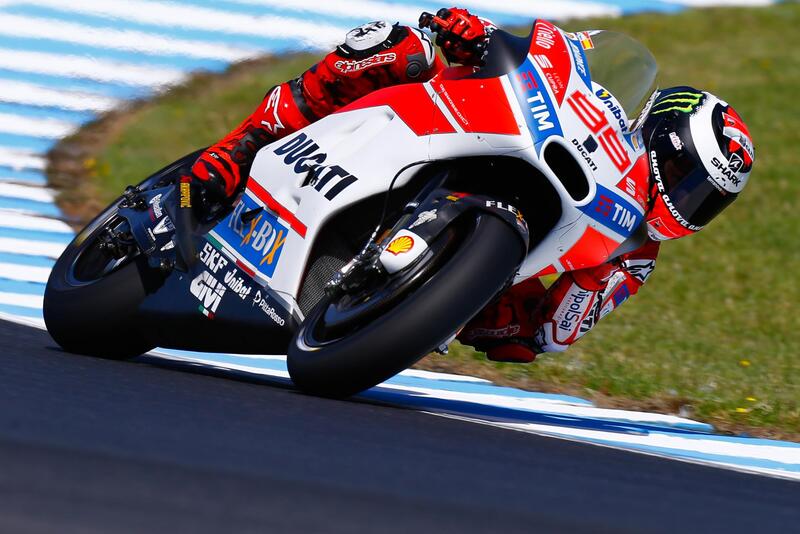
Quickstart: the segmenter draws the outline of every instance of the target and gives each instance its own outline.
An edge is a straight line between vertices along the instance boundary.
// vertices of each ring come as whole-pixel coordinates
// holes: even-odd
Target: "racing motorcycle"
[[[646,236],[643,223],[648,181],[648,165],[639,128],[655,95],[656,63],[648,49],[628,36],[612,32],[567,33],[546,21],[537,21],[526,38],[499,31],[493,33],[482,69],[450,68],[429,82],[384,88],[262,149],[254,161],[248,183],[237,203],[210,222],[193,219],[191,185],[180,180],[200,152],[188,155],[128,190],[78,234],[59,259],[48,281],[44,303],[45,324],[55,341],[68,351],[119,359],[131,358],[157,346],[191,350],[286,355],[290,376],[300,389],[316,394],[345,397],[384,381],[434,350],[444,351],[461,327],[514,282],[599,264],[640,246]]]

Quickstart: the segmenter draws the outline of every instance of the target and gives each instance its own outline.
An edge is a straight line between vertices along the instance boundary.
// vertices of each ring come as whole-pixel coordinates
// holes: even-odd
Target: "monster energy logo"
[[[695,111],[703,101],[705,96],[704,93],[688,92],[676,92],[663,97],[656,102],[651,113],[653,115],[674,111],[684,113],[691,113]]]

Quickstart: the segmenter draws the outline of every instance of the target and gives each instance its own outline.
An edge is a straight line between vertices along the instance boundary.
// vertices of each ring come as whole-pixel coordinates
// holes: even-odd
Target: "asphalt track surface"
[[[315,398],[265,380],[248,380],[187,365],[159,364],[155,359],[121,363],[60,352],[45,332],[0,320],[0,532],[588,532],[614,531],[651,532],[787,532],[800,530],[800,484],[522,433],[376,404]]]

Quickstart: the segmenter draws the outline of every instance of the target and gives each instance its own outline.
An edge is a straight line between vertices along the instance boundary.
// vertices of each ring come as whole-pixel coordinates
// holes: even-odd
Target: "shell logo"
[[[396,238],[390,242],[386,250],[396,256],[403,253],[406,253],[412,249],[414,245],[414,241],[412,237],[404,235]]]

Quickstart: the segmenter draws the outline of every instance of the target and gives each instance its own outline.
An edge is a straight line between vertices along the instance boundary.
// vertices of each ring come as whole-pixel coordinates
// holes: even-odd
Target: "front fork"
[[[362,251],[331,278],[325,289],[327,294],[332,297],[363,287],[389,276],[395,275],[413,266],[435,240],[454,223],[468,213],[483,212],[500,218],[515,230],[527,251],[530,240],[528,226],[520,210],[505,201],[499,201],[484,195],[463,193],[441,186],[435,186],[425,191],[415,200],[410,202],[393,228],[377,237],[377,229]],[[456,338],[457,332],[436,349],[438,353],[446,354],[448,344]]]

